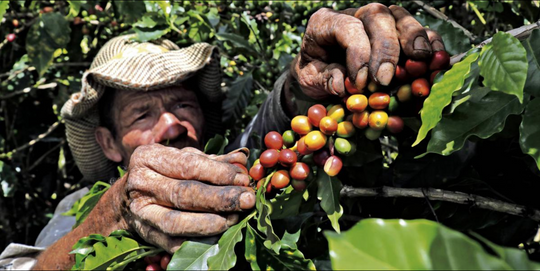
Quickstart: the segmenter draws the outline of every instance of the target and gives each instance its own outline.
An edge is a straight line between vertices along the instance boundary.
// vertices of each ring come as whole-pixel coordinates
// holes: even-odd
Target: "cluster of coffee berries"
[[[144,269],[147,271],[153,271],[166,270],[169,263],[170,263],[171,259],[171,255],[167,253],[161,253],[153,256],[148,256],[144,257],[144,260],[147,265],[148,266]]]

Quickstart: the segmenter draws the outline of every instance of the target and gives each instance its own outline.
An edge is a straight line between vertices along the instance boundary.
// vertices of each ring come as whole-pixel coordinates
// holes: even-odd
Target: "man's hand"
[[[239,168],[231,163],[239,163],[245,166],[247,161],[246,153],[239,151],[220,156],[207,155],[193,148],[176,149],[157,144],[138,147],[132,156],[126,177],[118,181],[123,187],[124,194],[120,195],[123,208],[122,215],[131,230],[135,230],[139,235],[147,241],[165,249],[170,253],[174,253],[187,237],[195,237],[216,235],[223,232],[238,222],[238,216],[236,212],[253,208],[255,201],[255,195],[253,189],[249,187],[249,177]]]
[[[403,8],[396,6],[387,7],[381,4],[373,3],[357,9],[348,9],[342,12],[338,12],[330,9],[322,9],[313,14],[309,21],[303,40],[300,52],[293,63],[292,74],[299,83],[305,94],[316,99],[321,99],[331,95],[345,96],[345,90],[344,81],[347,75],[358,89],[362,89],[368,84],[368,77],[382,85],[388,85],[393,77],[401,48],[407,57],[414,59],[428,59],[434,51],[444,50],[444,45],[439,35],[434,31],[425,29]]]

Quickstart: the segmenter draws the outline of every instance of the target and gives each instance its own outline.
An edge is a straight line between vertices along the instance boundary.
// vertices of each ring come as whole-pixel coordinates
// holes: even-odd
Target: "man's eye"
[[[179,103],[175,105],[174,108],[175,109],[181,109],[188,108],[192,107],[192,105],[188,103]]]
[[[135,121],[144,120],[148,115],[148,113],[145,113],[137,117]]]

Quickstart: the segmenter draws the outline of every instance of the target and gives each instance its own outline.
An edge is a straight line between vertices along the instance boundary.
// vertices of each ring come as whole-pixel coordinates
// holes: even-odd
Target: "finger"
[[[366,31],[370,39],[371,45],[371,58],[369,64],[369,71],[375,81],[382,85],[387,85],[390,83],[395,71],[395,67],[399,59],[400,47],[396,30],[395,20],[390,11],[386,6],[376,3],[372,3],[358,9],[355,16],[361,20],[366,28]]]
[[[302,43],[301,58],[300,65],[303,66],[307,63],[316,59],[322,61],[322,63],[330,63],[342,61],[343,60],[331,58],[336,55],[334,46],[339,46],[345,50],[346,64],[348,75],[353,83],[354,81],[357,88],[362,89],[366,86],[368,71],[363,68],[368,66],[371,52],[371,46],[363,25],[361,21],[351,16],[328,9],[321,9],[312,16]],[[344,86],[340,86],[339,89],[334,89],[334,92],[340,93]],[[333,78],[336,84],[337,80],[341,81],[341,79]]]
[[[426,59],[430,57],[432,53],[432,49],[426,32],[423,26],[405,9],[398,6],[393,5],[389,7],[396,21],[396,27],[399,33],[399,40],[403,49],[403,50],[407,57],[415,59]]]
[[[441,37],[437,32],[431,29],[427,28],[425,30],[429,39],[433,52],[440,51],[445,51],[445,46]]]
[[[299,63],[297,61],[297,67],[298,81],[306,93],[309,92],[311,97],[317,99],[322,99],[332,95],[345,96],[344,78],[346,73],[344,67],[336,63],[328,64],[318,60],[312,60],[303,67],[299,67]]]
[[[250,209],[255,205],[255,193],[251,187],[237,186],[215,186],[196,181],[176,180],[156,173],[147,169],[143,169],[137,174],[133,174],[128,185],[128,191],[132,194],[131,197],[135,199],[139,197],[150,197],[152,203],[156,203],[162,205],[176,208],[181,210],[211,212],[225,212],[240,211]],[[141,204],[147,203],[147,201],[142,200],[134,200],[134,203]],[[133,208],[142,208],[138,205],[134,205]]]
[[[157,172],[162,175],[175,179],[188,180],[195,180],[207,182],[218,185],[236,185],[245,186],[249,185],[249,179],[248,175],[243,173],[242,169],[231,164],[210,159],[205,155],[198,154],[191,151],[180,150],[175,148],[166,147],[159,144],[153,144],[151,145],[145,145],[138,147],[134,152],[130,164],[130,170],[145,168],[149,168]]]
[[[186,239],[182,237],[173,237],[164,233],[153,227],[147,224],[146,224],[139,220],[135,220],[132,224],[135,230],[139,235],[142,238],[149,243],[157,246],[164,249],[169,253],[174,254],[180,247]]]
[[[218,161],[232,164],[233,163],[239,163],[243,165],[247,165],[247,158],[249,157],[250,153],[249,149],[244,147],[243,148],[239,148],[228,153],[229,154],[221,155],[217,155],[213,154],[209,155],[195,148],[190,147],[186,147],[181,150],[208,157],[210,159]]]
[[[238,214],[232,214],[225,216],[209,213],[198,213],[175,210],[158,205],[153,204],[151,205],[147,205],[136,212],[133,212],[135,216],[143,222],[152,226],[161,232],[171,236],[178,236],[191,237],[215,235],[224,232],[231,226],[237,223],[238,219]]]

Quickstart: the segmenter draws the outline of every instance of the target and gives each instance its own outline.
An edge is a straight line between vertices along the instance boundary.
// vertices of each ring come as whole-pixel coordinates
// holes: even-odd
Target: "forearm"
[[[41,253],[34,268],[38,270],[69,270],[75,264],[75,254],[68,254],[72,249],[73,245],[80,239],[91,234],[99,234],[107,236],[114,230],[123,229],[128,229],[127,225],[123,219],[119,210],[121,206],[120,200],[115,195],[123,195],[119,188],[124,186],[115,184],[105,193],[84,222],[65,236],[53,244],[48,249]],[[126,181],[124,178],[117,181],[117,183]]]

